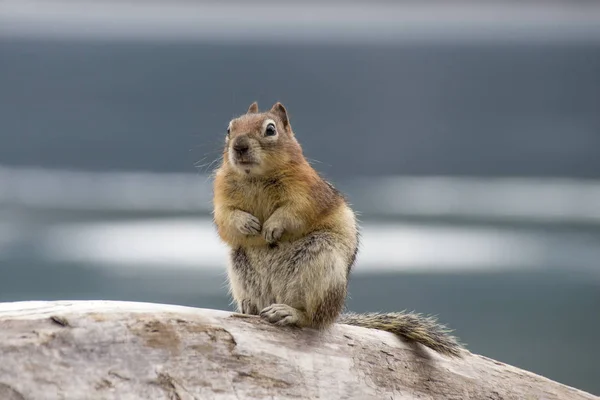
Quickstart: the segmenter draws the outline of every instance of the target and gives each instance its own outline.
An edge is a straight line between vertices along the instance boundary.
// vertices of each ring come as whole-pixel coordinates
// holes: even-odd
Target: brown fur
[[[231,293],[239,311],[246,314],[257,314],[275,324],[324,328],[335,322],[343,311],[350,271],[355,261],[359,243],[359,235],[355,215],[341,194],[330,184],[322,179],[304,158],[301,147],[295,137],[285,107],[277,102],[268,112],[259,112],[257,103],[253,103],[245,114],[230,122],[223,154],[223,161],[216,174],[214,185],[214,219],[220,238],[231,247],[228,275]],[[344,323],[386,330],[450,355],[458,355],[458,345],[442,328],[438,328],[428,319],[420,319],[411,314],[392,313],[388,314],[349,315],[345,317]]]

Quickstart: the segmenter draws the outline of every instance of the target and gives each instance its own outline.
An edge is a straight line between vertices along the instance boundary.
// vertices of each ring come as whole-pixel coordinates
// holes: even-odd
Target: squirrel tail
[[[337,323],[381,330],[389,332],[413,342],[417,342],[438,352],[453,357],[461,357],[461,345],[455,337],[451,335],[451,331],[443,325],[439,324],[434,317],[424,316],[415,313],[399,312],[392,313],[372,313],[360,314],[350,313],[341,315]]]

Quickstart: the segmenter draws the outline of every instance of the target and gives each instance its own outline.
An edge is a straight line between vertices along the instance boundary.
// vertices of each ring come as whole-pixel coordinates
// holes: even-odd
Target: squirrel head
[[[291,127],[286,108],[278,101],[269,111],[259,112],[258,105],[255,101],[250,106],[247,113],[231,120],[228,126],[224,151],[223,155],[224,167],[229,168],[242,175],[255,177],[260,176],[267,176],[276,171],[280,172],[285,170],[294,164],[304,161],[301,148],[295,137]]]

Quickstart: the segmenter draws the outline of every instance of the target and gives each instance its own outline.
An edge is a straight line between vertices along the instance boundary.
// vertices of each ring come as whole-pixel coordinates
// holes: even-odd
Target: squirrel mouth
[[[254,168],[255,167],[259,165],[259,163],[255,161],[251,160],[246,160],[234,159],[234,163],[236,167],[244,172],[248,175],[249,175]]]
[[[258,163],[257,161],[251,158],[247,157],[235,157],[233,161],[237,164],[239,165],[248,166],[253,165],[257,165]]]
[[[247,167],[258,165],[258,162],[257,162],[253,160],[235,159],[235,163],[240,166]]]

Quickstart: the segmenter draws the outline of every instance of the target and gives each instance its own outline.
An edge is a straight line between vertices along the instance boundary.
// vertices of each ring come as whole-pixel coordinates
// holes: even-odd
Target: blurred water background
[[[113,299],[170,303],[231,310],[225,284],[225,251],[211,224],[211,173],[220,154],[227,122],[257,100],[262,110],[281,100],[290,112],[292,125],[314,167],[346,193],[361,217],[364,240],[350,287],[349,309],[356,311],[392,311],[406,309],[435,314],[454,329],[471,350],[599,395],[600,301],[600,5],[592,1],[470,2],[348,1],[296,2],[125,1],[5,1],[0,2],[0,301],[47,299]]]

